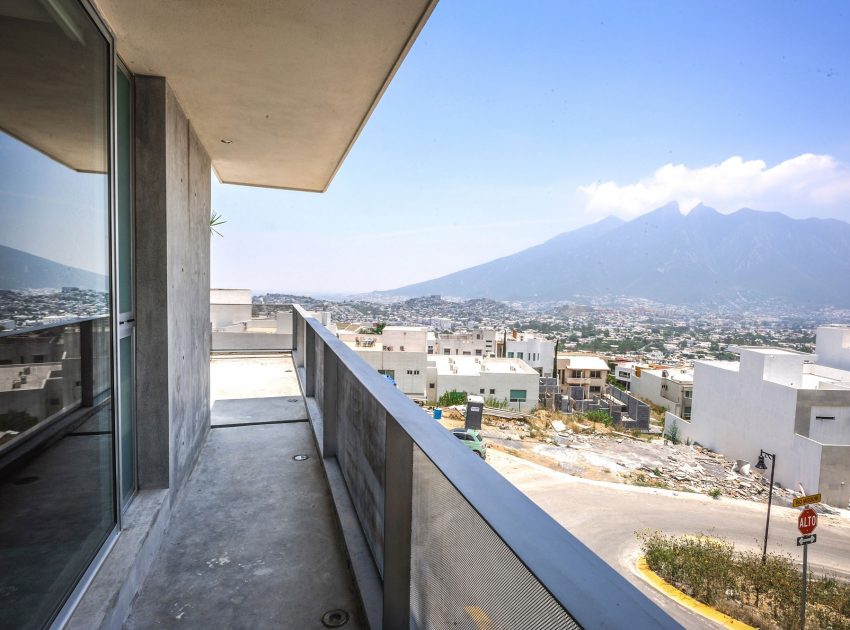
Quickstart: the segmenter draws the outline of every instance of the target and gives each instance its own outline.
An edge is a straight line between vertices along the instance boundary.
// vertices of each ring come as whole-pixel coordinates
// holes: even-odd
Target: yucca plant
[[[216,228],[222,225],[227,222],[219,212],[212,211],[210,217],[210,229],[211,235],[215,234],[219,236],[223,236]]]

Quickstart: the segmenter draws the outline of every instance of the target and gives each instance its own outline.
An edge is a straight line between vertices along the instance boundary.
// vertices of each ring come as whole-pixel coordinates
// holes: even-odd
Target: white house
[[[525,333],[507,334],[507,339],[503,342],[505,346],[504,357],[509,358],[516,358],[524,361],[538,372],[539,376],[551,377],[554,365],[555,349],[555,342]]]
[[[656,367],[636,364],[632,367],[630,381],[630,391],[634,396],[645,399],[660,407],[664,407],[674,414],[687,420],[691,417],[694,380],[694,373],[693,368],[680,366]]]
[[[412,398],[421,400],[425,398],[425,388],[427,364],[427,337],[428,331],[426,327],[386,326],[380,335],[359,333],[352,331],[338,331],[337,336],[380,373],[392,378],[400,390]]]
[[[664,428],[668,433],[675,422],[681,439],[690,439],[734,459],[756,461],[761,449],[776,455],[775,480],[784,487],[808,493],[821,492],[826,503],[847,509],[850,498],[850,370],[842,369],[845,353],[841,345],[850,333],[850,327],[838,328],[818,328],[816,355],[806,354],[775,348],[755,347],[729,348],[739,353],[740,361],[700,361],[695,364],[692,418],[689,422],[668,412]]]
[[[621,383],[624,389],[630,390],[631,384],[631,380],[635,363],[633,362],[619,362],[615,364],[614,371],[614,378]]]
[[[437,340],[436,354],[458,356],[496,356],[496,329],[475,328],[466,332],[448,333],[440,334]]]
[[[511,408],[526,411],[537,406],[539,395],[539,373],[520,359],[478,357],[465,355],[450,356],[446,355],[433,355],[428,358],[427,385],[427,401],[434,403],[445,393],[453,390],[509,402]]]
[[[825,326],[817,328],[816,353],[818,357],[818,363],[825,366],[850,371],[850,326]]]

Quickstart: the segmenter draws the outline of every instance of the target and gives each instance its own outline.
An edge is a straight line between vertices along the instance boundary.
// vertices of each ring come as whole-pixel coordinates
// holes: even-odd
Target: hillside
[[[772,300],[818,308],[825,306],[850,307],[850,223],[828,219],[792,219],[779,213],[763,212],[745,208],[727,215],[702,205],[683,216],[675,202],[627,222],[613,217],[557,236],[535,247],[436,279],[396,289],[387,293],[406,296],[438,294],[466,298],[481,297],[500,300],[567,300],[579,297],[623,296],[640,297],[673,304],[742,303]]]
[[[0,245],[0,289],[6,289],[17,290],[31,288],[59,288],[66,286],[101,291],[107,291],[106,277],[102,275],[65,265],[12,248]]]

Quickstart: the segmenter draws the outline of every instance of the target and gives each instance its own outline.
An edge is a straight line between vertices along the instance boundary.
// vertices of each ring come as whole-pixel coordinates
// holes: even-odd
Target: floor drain
[[[325,627],[332,628],[340,627],[346,624],[349,619],[349,614],[343,610],[337,609],[326,612],[322,617],[322,622]]]
[[[295,455],[292,459],[296,461],[303,461],[309,459],[309,456],[305,454],[297,454],[299,455]]]

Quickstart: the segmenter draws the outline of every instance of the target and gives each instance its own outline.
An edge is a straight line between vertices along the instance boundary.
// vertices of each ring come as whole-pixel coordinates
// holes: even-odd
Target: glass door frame
[[[134,89],[134,76],[117,54],[113,53],[112,123],[114,140],[112,144],[114,167],[111,179],[114,183],[112,198],[113,208],[111,213],[113,225],[112,233],[113,264],[112,268],[114,304],[113,310],[115,335],[114,340],[115,353],[113,357],[115,387],[113,391],[114,397],[116,461],[116,491],[119,520],[119,525],[123,530],[123,514],[138,492],[138,458],[136,421],[135,358],[136,351],[135,286],[135,194],[134,142],[135,134]],[[121,312],[120,254],[118,249],[121,244],[118,232],[118,120],[118,73],[123,73],[129,83],[129,130],[131,147],[129,153],[129,198],[130,202],[129,221],[130,236],[129,240],[130,290],[132,297],[132,309],[126,312]],[[130,337],[130,348],[133,384],[132,389],[132,411],[124,410],[121,392],[121,340]],[[123,497],[123,463],[125,456],[122,435],[123,422],[131,418],[134,424],[132,444],[133,454],[133,488]]]
[[[117,100],[116,75],[117,69],[115,35],[94,7],[91,0],[77,0],[78,4],[89,17],[107,45],[108,65],[106,74],[107,84],[107,163],[108,167],[107,186],[108,223],[110,286],[111,292],[109,310],[111,357],[111,385],[112,409],[111,419],[113,463],[112,476],[113,528],[85,570],[50,624],[50,628],[61,629],[66,624],[117,540],[122,526],[122,514],[120,502],[120,452],[118,438],[117,388],[118,384],[117,353],[118,343],[116,234],[116,108]]]

